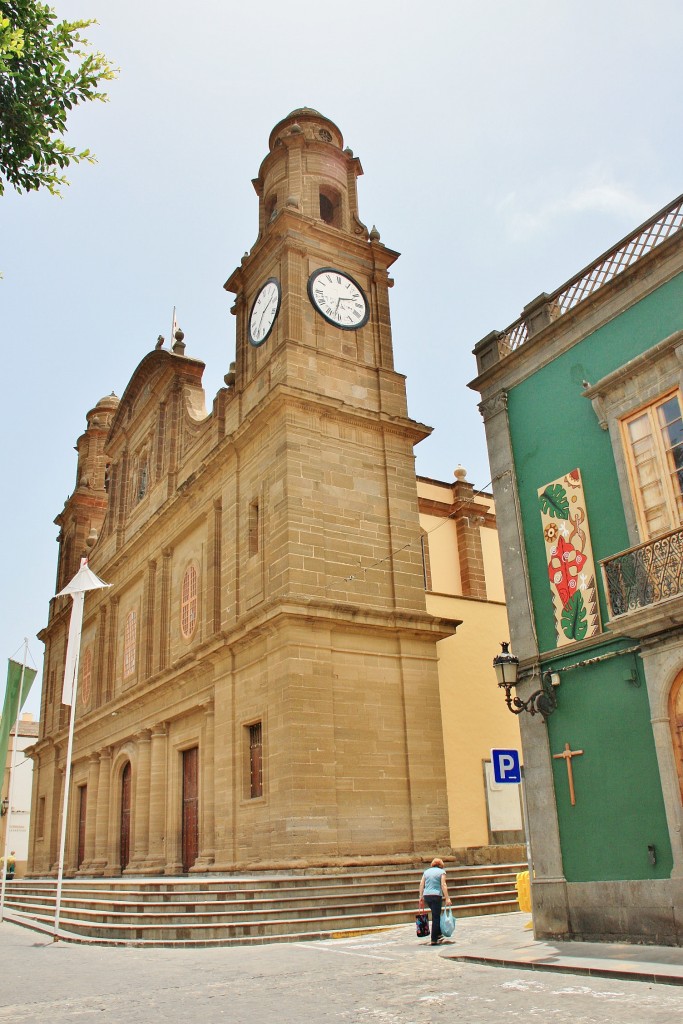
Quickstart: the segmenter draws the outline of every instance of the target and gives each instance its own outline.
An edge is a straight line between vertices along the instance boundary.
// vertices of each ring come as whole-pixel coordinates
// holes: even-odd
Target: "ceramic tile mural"
[[[579,469],[574,469],[564,476],[546,485],[538,491],[557,638],[557,647],[562,647],[591,637],[601,632],[601,628],[595,570],[584,493]]]

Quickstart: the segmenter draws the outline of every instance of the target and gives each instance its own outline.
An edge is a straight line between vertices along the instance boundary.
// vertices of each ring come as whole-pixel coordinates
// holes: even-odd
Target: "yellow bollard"
[[[516,878],[516,885],[517,897],[520,911],[527,913],[531,913],[532,909],[531,903],[530,886],[530,881],[529,870],[517,873]]]

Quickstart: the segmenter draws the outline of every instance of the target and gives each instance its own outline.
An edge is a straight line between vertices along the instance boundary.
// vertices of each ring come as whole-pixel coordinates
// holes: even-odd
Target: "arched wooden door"
[[[131,809],[131,767],[130,762],[127,762],[122,774],[121,787],[121,811],[120,834],[120,866],[122,871],[127,867],[130,857],[130,831]]]
[[[683,803],[683,672],[675,682],[672,688],[669,701],[669,714],[675,758],[679,781],[681,799]]]
[[[194,747],[183,752],[182,835],[182,851],[183,871],[187,872],[194,864],[198,855],[198,748]]]

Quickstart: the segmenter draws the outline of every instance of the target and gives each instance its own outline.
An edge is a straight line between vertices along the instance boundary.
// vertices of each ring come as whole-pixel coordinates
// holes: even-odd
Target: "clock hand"
[[[269,306],[269,303],[264,309],[264,310],[261,315],[259,322],[259,330],[261,326],[261,324],[265,315],[268,310]]]

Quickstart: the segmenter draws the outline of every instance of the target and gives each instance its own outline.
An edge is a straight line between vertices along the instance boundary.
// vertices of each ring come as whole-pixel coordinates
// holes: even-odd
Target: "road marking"
[[[376,954],[370,954],[362,953],[351,950],[345,950],[335,947],[330,946],[307,944],[297,944],[297,948],[301,950],[306,949],[328,952],[343,955],[374,959],[376,960],[395,961],[396,957],[381,956]]]

